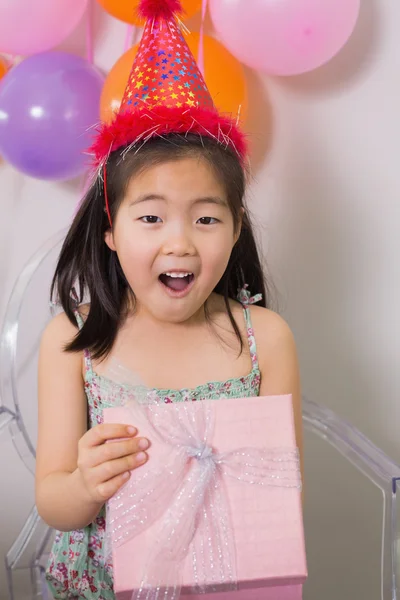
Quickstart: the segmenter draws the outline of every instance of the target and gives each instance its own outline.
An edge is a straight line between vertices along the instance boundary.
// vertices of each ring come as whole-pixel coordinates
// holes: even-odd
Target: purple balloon
[[[105,80],[98,70],[81,57],[61,52],[54,51],[31,56],[12,69],[0,82],[0,154],[17,169],[28,175],[44,180],[65,180],[77,176],[87,168],[90,159],[83,153],[90,146],[93,136],[92,126],[99,122],[99,110],[101,93]]]

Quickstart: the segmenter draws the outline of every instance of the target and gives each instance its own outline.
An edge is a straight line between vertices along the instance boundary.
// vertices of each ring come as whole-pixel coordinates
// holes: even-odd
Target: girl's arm
[[[303,464],[303,437],[302,410],[299,369],[296,346],[292,332],[286,322],[277,314],[269,310],[253,308],[254,312],[253,318],[256,331],[256,340],[258,345],[260,366],[262,378],[261,379],[260,396],[292,394],[296,436],[297,445],[300,453],[302,475],[304,476]]]
[[[65,531],[82,528],[94,520],[101,508],[101,504],[95,502],[90,498],[77,470],[78,442],[87,430],[87,412],[82,373],[82,353],[67,353],[62,349],[78,333],[63,313],[51,321],[42,336],[39,358],[39,385],[38,394],[39,402],[36,468],[36,502],[39,513],[50,526]]]
[[[125,425],[99,425],[87,432],[87,405],[82,374],[82,353],[65,353],[64,348],[77,332],[65,315],[61,314],[50,323],[44,333],[41,344],[39,360],[39,414],[36,471],[36,502],[39,513],[50,526],[62,531],[69,531],[85,527],[95,519],[103,505],[127,480],[130,470],[144,463],[147,455],[138,455],[140,438],[135,437],[137,431],[129,431]],[[107,440],[118,438],[123,441],[106,444]]]

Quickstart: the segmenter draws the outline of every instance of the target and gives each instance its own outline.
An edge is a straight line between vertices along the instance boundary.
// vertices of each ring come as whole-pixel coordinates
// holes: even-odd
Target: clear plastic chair
[[[64,229],[48,240],[28,262],[23,269],[17,279],[13,289],[7,306],[0,338],[0,437],[7,429],[10,433],[17,452],[29,471],[34,473],[35,457],[35,449],[24,420],[21,408],[20,394],[18,388],[18,363],[17,359],[18,337],[20,326],[22,307],[32,280],[36,277],[49,255],[54,254],[64,238],[66,233]],[[50,315],[50,311],[46,311],[43,320],[43,326]],[[48,286],[43,286],[43,292],[48,296]],[[38,335],[40,336],[41,330],[39,326]],[[28,355],[28,359],[33,357]]]
[[[308,552],[309,580],[305,588],[305,598],[340,598],[344,600],[362,599],[400,600],[400,579],[399,528],[400,520],[400,467],[396,464],[360,432],[333,412],[305,398],[303,404],[303,419],[305,430],[305,461],[306,465],[305,488],[305,524]],[[332,578],[335,582],[335,596],[328,593],[329,582],[325,580],[319,586],[314,585],[314,577],[320,581],[324,563],[323,554],[327,552],[329,541],[324,538],[324,531],[342,526],[335,514],[328,516],[322,509],[321,532],[324,542],[318,537],[318,526],[315,508],[319,503],[316,499],[319,494],[332,494],[332,490],[339,482],[340,493],[346,493],[346,486],[350,489],[353,484],[356,491],[352,499],[350,493],[345,496],[345,506],[350,518],[343,525],[338,535],[343,537],[339,542],[349,554],[349,544],[355,546],[348,572],[342,568],[342,575],[348,575],[348,581],[340,581],[337,572]],[[380,553],[370,559],[371,573],[366,574],[363,562],[363,534],[375,541]],[[327,471],[327,462],[339,462],[341,472],[332,477]],[[333,556],[336,563],[343,563],[343,557],[334,549]],[[313,458],[309,453],[319,445],[321,454]],[[357,516],[364,511],[364,516],[357,524]],[[322,476],[319,488],[317,470]],[[329,576],[329,565],[324,574]],[[357,578],[357,571],[363,575]],[[325,521],[332,519],[330,525]]]
[[[305,522],[310,576],[304,592],[305,600],[329,600],[339,598],[343,600],[400,600],[400,565],[399,542],[400,504],[400,468],[356,429],[335,415],[332,411],[304,398],[303,403],[303,417],[305,429]],[[18,334],[23,301],[30,283],[42,264],[59,245],[65,233],[61,231],[35,255],[19,276],[8,305],[1,338],[0,359],[0,435],[10,431],[17,451],[30,471],[34,470],[35,451],[24,418],[18,391],[17,352]],[[24,570],[29,576],[29,592],[32,599],[49,599],[44,573],[53,531],[45,525],[34,507],[20,533],[5,557],[9,599],[20,600],[15,584]],[[365,565],[363,555],[371,540],[380,552]],[[345,543],[349,549],[353,545],[352,564],[348,565],[342,547]],[[341,509],[335,513],[337,503]]]
[[[24,417],[18,381],[25,364],[19,365],[17,360],[18,338],[24,301],[28,296],[29,287],[38,276],[42,267],[52,254],[54,260],[65,233],[64,229],[48,240],[29,261],[22,270],[14,286],[7,306],[0,338],[0,437],[10,435],[17,453],[29,471],[33,476],[35,465],[35,448]],[[42,522],[34,506],[20,533],[5,557],[5,564],[9,597],[13,600],[17,597],[15,590],[15,573],[21,569],[29,572],[33,598],[47,598],[47,589],[44,582],[44,574],[47,552],[53,532]],[[42,317],[37,333],[39,338],[44,325],[52,313],[48,309]],[[48,296],[48,285],[44,285],[42,291]],[[45,279],[47,284],[49,273],[45,273]],[[28,354],[26,363],[33,357]],[[32,347],[36,350],[37,344],[33,343]]]
[[[19,600],[18,593],[15,586],[15,582],[18,581],[21,571],[29,572],[29,582],[32,600],[36,599],[51,600],[45,580],[45,570],[53,535],[53,531],[43,522],[34,507],[16,540],[6,555],[5,562],[7,580],[8,592],[10,600]]]

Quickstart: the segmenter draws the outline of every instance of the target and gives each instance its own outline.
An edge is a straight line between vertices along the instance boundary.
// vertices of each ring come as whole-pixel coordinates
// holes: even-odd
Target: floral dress
[[[113,573],[112,564],[105,558],[105,508],[103,508],[93,523],[83,529],[69,532],[57,532],[49,559],[46,575],[46,579],[54,599],[67,600],[115,600],[113,589]],[[260,295],[251,297],[247,289],[243,287],[238,298],[243,307],[252,364],[252,371],[246,376],[221,382],[210,382],[191,389],[172,390],[164,389],[154,389],[150,391],[153,401],[166,402],[200,401],[207,399],[254,397],[259,395],[261,376],[258,362],[255,339],[250,316],[250,306],[261,299]],[[123,405],[125,401],[132,393],[132,386],[121,384],[98,374],[93,370],[90,354],[85,351],[85,390],[88,403],[90,427],[102,423],[103,408]],[[82,319],[77,312],[79,327],[83,325]]]

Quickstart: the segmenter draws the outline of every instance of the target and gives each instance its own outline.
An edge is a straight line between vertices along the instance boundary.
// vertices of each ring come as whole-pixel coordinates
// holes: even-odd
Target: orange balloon
[[[98,0],[99,4],[110,14],[120,20],[133,25],[140,26],[144,25],[143,21],[138,16],[138,10],[139,0]],[[190,18],[200,10],[201,6],[202,0],[181,0],[184,12],[182,16],[184,20]]]
[[[240,112],[240,120],[244,122],[247,115],[248,105],[247,88],[243,68],[240,62],[231,55],[220,42],[209,36],[204,36],[204,61],[205,79],[216,106],[223,113],[227,113],[235,118]],[[118,111],[125,91],[135,57],[138,50],[138,44],[123,55],[112,68],[105,82],[102,93],[100,110],[101,120],[108,123],[112,120],[114,113]],[[199,41],[199,33],[194,33],[187,36],[189,46],[197,60]]]
[[[239,115],[242,122],[246,120],[248,109],[248,100],[246,80],[242,64],[217,40],[210,36],[204,35],[204,72],[205,80],[214,102],[219,111],[230,115],[235,118]],[[198,54],[200,35],[199,33],[191,33],[184,36],[189,46],[197,61]]]
[[[138,50],[139,45],[137,44],[121,56],[117,63],[113,66],[106,79],[102,92],[100,104],[100,117],[103,122],[110,122],[115,114],[119,110],[122,100],[129,78],[133,63]]]
[[[0,79],[8,72],[9,68],[8,64],[7,63],[4,59],[0,57]]]

